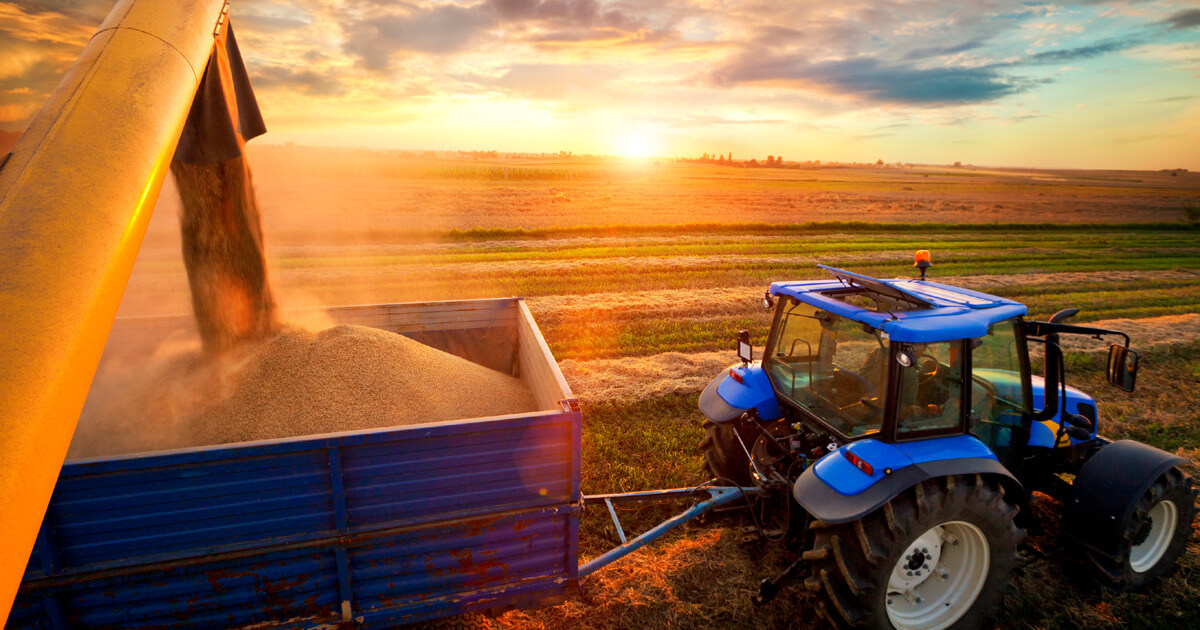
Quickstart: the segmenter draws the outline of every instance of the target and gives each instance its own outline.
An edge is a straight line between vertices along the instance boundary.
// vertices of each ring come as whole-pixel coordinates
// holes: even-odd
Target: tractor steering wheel
[[[923,385],[931,381],[939,372],[941,365],[938,360],[926,354],[922,354],[918,359],[917,365],[918,375],[918,383]]]
[[[976,375],[972,375],[972,380],[973,384],[978,384],[986,393],[986,398],[982,403],[977,405],[971,405],[976,408],[976,414],[982,419],[989,418],[995,408],[999,395],[998,390],[993,383]],[[972,400],[974,404],[974,396],[972,391]]]

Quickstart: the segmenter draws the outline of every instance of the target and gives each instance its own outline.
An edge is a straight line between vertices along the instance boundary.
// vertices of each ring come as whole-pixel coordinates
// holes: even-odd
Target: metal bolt
[[[910,577],[914,575],[913,572],[914,571],[908,571],[906,572],[907,576],[911,576]]]

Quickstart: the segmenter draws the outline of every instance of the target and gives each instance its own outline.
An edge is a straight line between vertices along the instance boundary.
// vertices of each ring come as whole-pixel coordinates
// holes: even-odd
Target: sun
[[[657,156],[659,148],[658,143],[654,133],[644,129],[628,129],[617,138],[616,151],[617,155],[632,158],[644,158]]]

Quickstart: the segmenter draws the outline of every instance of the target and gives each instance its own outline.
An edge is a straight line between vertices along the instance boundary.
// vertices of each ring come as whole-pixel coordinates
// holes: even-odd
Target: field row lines
[[[628,401],[646,400],[674,394],[693,394],[699,392],[712,379],[737,362],[736,352],[730,350],[691,353],[669,352],[646,356],[585,360],[564,360],[559,362],[564,375],[576,395],[589,402]],[[1116,319],[1093,322],[1089,325],[1120,330],[1132,335],[1134,349],[1145,352],[1166,346],[1200,342],[1200,313],[1140,319]],[[1107,346],[1093,340],[1075,337],[1065,337],[1062,344],[1069,350],[1079,352],[1103,352]]]

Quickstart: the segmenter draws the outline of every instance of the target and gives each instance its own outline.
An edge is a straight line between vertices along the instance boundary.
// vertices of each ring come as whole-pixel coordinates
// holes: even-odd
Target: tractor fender
[[[1009,498],[1015,502],[1025,511],[1027,494],[1018,480],[988,452],[987,455],[936,459],[892,467],[877,466],[871,477],[849,464],[854,473],[871,480],[869,485],[859,484],[849,487],[839,483],[840,489],[822,479],[817,469],[829,458],[829,467],[836,466],[843,468],[845,446],[804,471],[793,485],[793,498],[816,520],[832,524],[855,521],[872,512],[910,488],[926,480],[947,476],[977,474],[993,477],[1000,483]],[[854,477],[850,472],[844,471],[843,475]],[[970,436],[958,437],[974,440]]]
[[[1067,536],[1102,553],[1120,559],[1125,525],[1134,507],[1157,478],[1172,467],[1187,462],[1183,458],[1136,441],[1120,440],[1103,446],[1087,460],[1075,478],[1063,512],[1062,529]]]
[[[765,420],[772,420],[782,417],[782,411],[776,399],[774,390],[767,375],[757,363],[749,365],[735,365],[711,381],[702,392],[699,401],[699,409],[712,421],[719,424],[734,420],[750,409],[755,409],[759,417]]]

